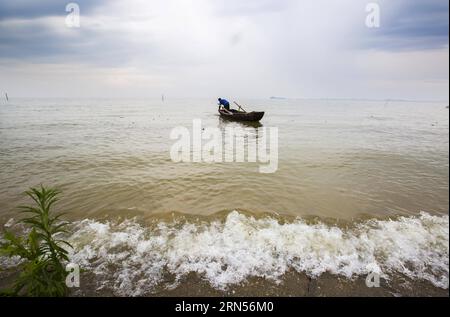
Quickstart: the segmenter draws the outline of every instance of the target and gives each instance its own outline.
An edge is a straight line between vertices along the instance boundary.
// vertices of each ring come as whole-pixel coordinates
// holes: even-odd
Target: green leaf
[[[68,291],[65,281],[67,274],[64,263],[69,261],[67,247],[73,248],[67,240],[55,238],[57,234],[68,233],[69,223],[60,220],[64,213],[54,215],[51,210],[59,198],[60,191],[40,185],[36,188],[31,188],[24,193],[34,201],[34,206],[20,206],[19,211],[28,216],[18,221],[31,229],[26,237],[17,236],[8,231],[4,231],[4,242],[0,242],[0,254],[8,256],[20,256],[23,260],[20,265],[20,273],[14,283],[13,287],[0,293],[0,295],[9,296],[65,296]]]

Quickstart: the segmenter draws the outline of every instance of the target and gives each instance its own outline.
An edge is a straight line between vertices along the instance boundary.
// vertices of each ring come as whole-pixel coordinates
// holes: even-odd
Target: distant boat
[[[270,97],[270,99],[275,100],[284,100],[288,99],[284,97],[279,97],[274,96]]]

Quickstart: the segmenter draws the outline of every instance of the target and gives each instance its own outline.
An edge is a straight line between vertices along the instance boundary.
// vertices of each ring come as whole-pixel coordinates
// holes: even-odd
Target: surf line
[[[209,304],[194,304],[186,303],[185,301],[181,301],[183,302],[181,303],[176,304],[175,309],[176,312],[200,312],[204,315],[206,315],[209,309]]]

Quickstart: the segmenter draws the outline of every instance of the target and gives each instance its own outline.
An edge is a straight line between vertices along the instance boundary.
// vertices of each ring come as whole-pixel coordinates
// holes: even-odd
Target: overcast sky
[[[125,0],[73,1],[80,6],[80,28],[66,26],[66,4],[71,1],[51,0],[0,0],[0,91],[7,91],[10,96],[27,97],[159,97],[163,93],[170,98],[227,96],[231,98],[264,98],[272,96],[281,96],[297,98],[352,98],[449,100],[448,0],[157,0]],[[378,3],[381,11],[380,28],[367,28],[366,23],[366,5],[371,2]]]

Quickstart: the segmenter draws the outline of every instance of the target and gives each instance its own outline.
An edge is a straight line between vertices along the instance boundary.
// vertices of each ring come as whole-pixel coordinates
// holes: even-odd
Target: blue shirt
[[[230,104],[227,100],[223,99],[222,98],[219,102],[219,105],[221,105],[227,108],[231,105]]]

